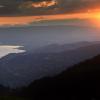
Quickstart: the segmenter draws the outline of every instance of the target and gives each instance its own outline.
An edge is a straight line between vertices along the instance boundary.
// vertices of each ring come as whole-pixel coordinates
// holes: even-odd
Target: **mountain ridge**
[[[23,95],[30,96],[31,98],[35,98],[35,100],[39,100],[42,99],[47,100],[45,99],[49,98],[49,100],[53,99],[59,99],[66,100],[64,99],[71,100],[89,100],[99,100],[100,98],[100,92],[99,94],[100,88],[100,55],[97,56],[89,60],[87,60],[78,64],[77,64],[72,67],[71,67],[60,74],[53,77],[46,77],[36,81],[30,84],[28,87],[24,88],[24,92],[22,93],[26,93]]]
[[[26,85],[33,81],[34,80],[39,79],[45,76],[53,76],[60,73],[71,66],[87,59],[89,59],[95,56],[100,54],[100,44],[94,44],[94,45],[83,47],[74,50],[59,52],[61,53],[29,53],[11,54],[4,57],[0,60],[0,70],[1,68],[0,76],[0,80],[1,78],[0,84],[13,86],[15,87],[19,85],[21,86]]]

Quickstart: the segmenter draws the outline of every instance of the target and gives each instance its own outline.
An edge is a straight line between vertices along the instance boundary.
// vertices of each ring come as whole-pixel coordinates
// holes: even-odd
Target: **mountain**
[[[52,44],[45,46],[39,48],[34,51],[34,52],[41,53],[59,53],[59,52],[71,50],[76,49],[82,47],[90,46],[94,44],[100,44],[100,42],[98,41],[89,42],[87,41],[81,41],[83,42],[78,42],[66,44]]]
[[[7,87],[0,85],[0,99],[3,100],[14,100],[12,99],[19,100],[38,100],[42,99],[45,100],[49,99],[49,100],[53,99],[70,100],[99,100],[100,98],[100,63],[100,55],[97,56],[92,58],[91,59],[80,62],[79,63],[69,67],[68,69],[65,64],[65,68],[67,68],[62,72],[56,75],[42,78],[38,79],[34,81],[34,79],[32,80],[33,82],[27,86],[14,89],[11,89]],[[13,57],[14,56],[10,55],[9,59],[12,59]]]
[[[100,44],[94,44],[92,45],[87,46],[83,47],[80,47],[76,49],[65,51],[67,50],[57,53],[40,53],[28,52],[16,54],[10,54],[6,56],[1,59],[0,60],[0,84],[3,84],[5,86],[16,87],[20,87],[26,85],[27,85],[34,80],[39,79],[45,76],[53,76],[60,73],[71,66],[87,59],[89,59],[95,56],[100,54]]]
[[[35,100],[41,100],[41,99],[45,100],[49,99],[49,100],[53,99],[52,100],[58,99],[63,100],[100,100],[100,55],[97,56],[89,60],[84,61],[69,68],[60,74],[53,77],[46,77],[39,80],[37,80],[29,85],[28,87],[22,89],[22,92],[23,96],[29,97]]]

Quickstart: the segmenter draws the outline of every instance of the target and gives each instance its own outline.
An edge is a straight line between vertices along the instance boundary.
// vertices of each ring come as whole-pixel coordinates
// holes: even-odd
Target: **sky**
[[[90,9],[97,8],[99,8],[100,4],[100,0],[0,0],[0,16],[19,16],[26,15],[24,16],[31,15],[37,15],[56,14],[71,13],[86,11]]]
[[[17,24],[21,23],[22,24],[26,24],[36,20],[45,19],[57,19],[74,18],[92,18],[90,17],[100,18],[100,13],[99,15],[100,9],[100,0],[0,0],[0,25],[5,24],[9,24],[14,25],[12,24]]]

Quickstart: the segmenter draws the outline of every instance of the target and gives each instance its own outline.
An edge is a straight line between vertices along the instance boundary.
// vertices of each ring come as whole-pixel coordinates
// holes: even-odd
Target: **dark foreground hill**
[[[57,99],[64,100],[100,100],[100,55],[88,60],[87,60],[71,67],[70,67],[66,70],[60,74],[53,77],[49,77],[43,78],[39,80],[37,80],[30,84],[29,86],[18,89],[12,89],[1,86],[0,87],[0,100],[43,100],[59,100]]]
[[[29,97],[33,99],[31,100],[59,100],[57,99],[64,100],[100,100],[100,56],[97,56],[90,60],[88,60],[84,62],[78,64],[72,67],[71,67],[62,73],[54,77],[50,77],[41,79],[36,81],[32,83],[27,87],[22,89],[21,93],[18,93],[26,97]]]

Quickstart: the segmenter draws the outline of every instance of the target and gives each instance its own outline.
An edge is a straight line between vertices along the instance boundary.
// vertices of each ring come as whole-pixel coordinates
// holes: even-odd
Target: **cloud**
[[[2,16],[6,15],[7,16],[11,16],[9,15],[14,16],[12,15],[16,16],[19,15],[17,16],[22,15],[34,15],[49,14],[57,14],[66,13],[79,12],[84,11],[90,8],[95,8],[100,6],[100,0],[0,0],[0,15]]]

